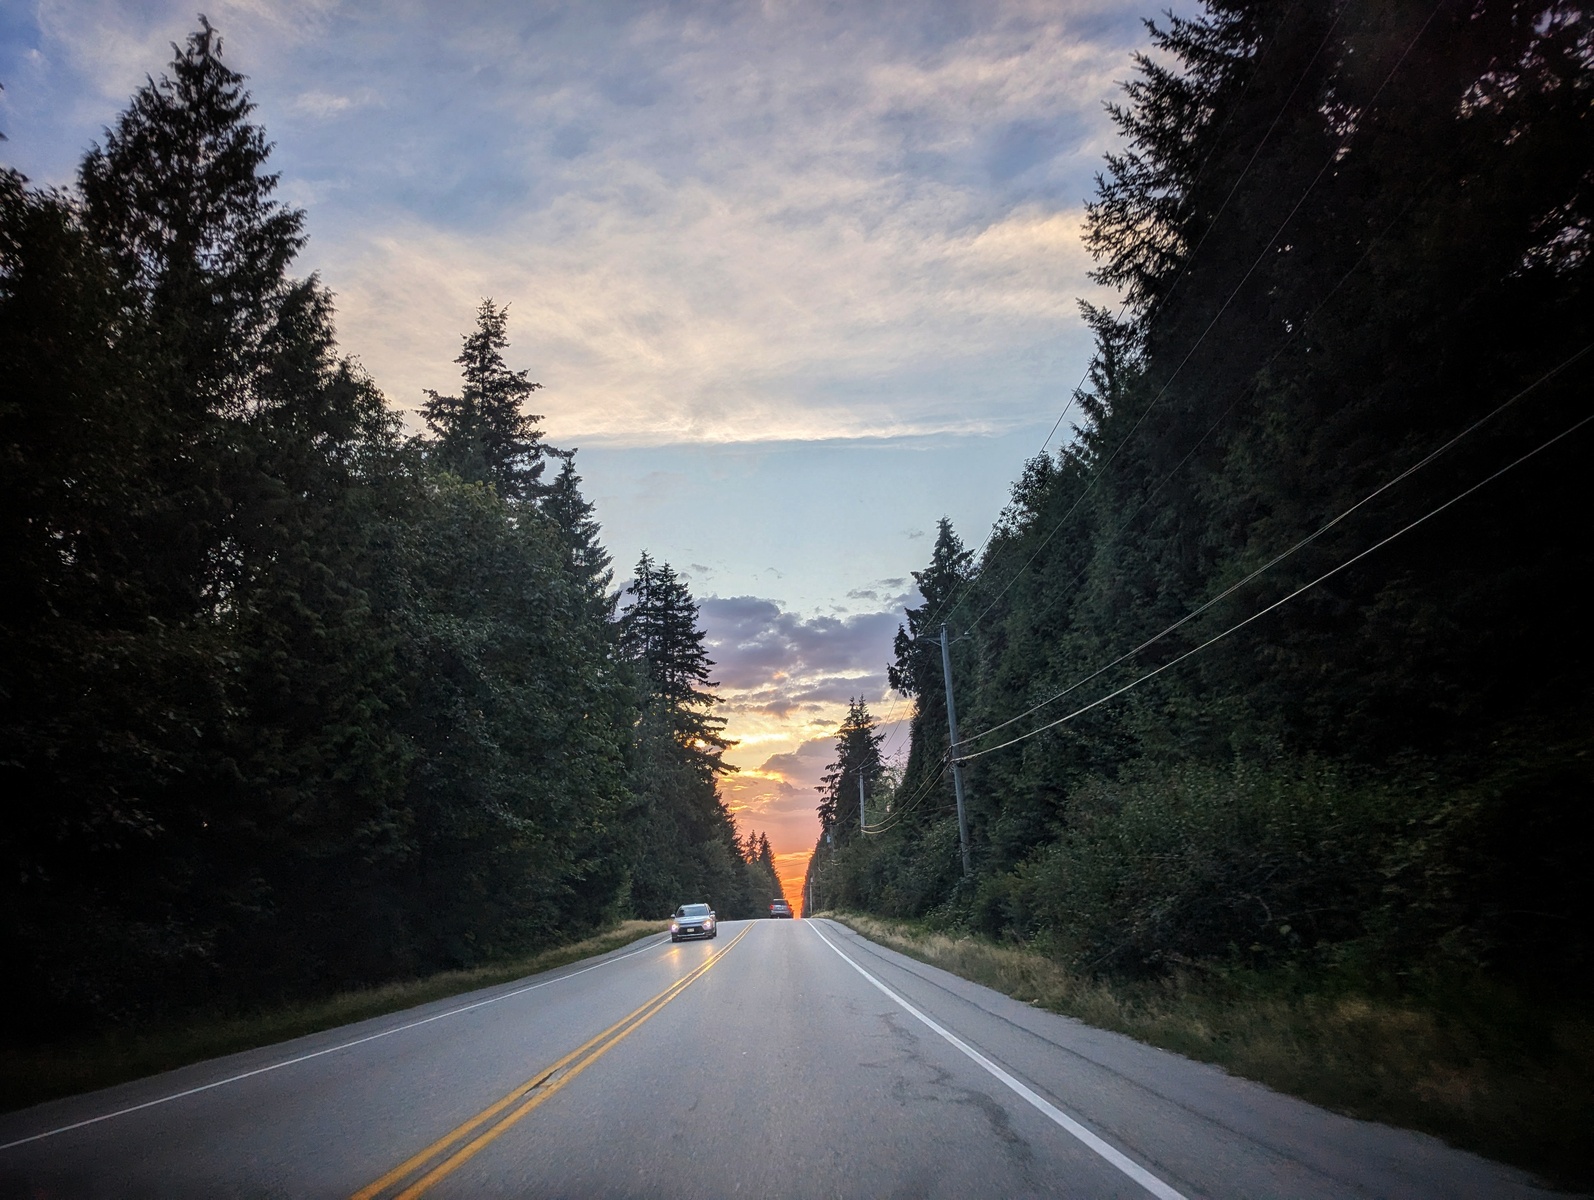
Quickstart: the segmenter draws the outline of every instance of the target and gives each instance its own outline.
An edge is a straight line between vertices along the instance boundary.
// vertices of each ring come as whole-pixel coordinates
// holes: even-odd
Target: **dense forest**
[[[1200,16],[1147,24],[1149,44],[1110,114],[1119,134],[1088,208],[1086,243],[1122,308],[1084,307],[1097,352],[1067,411],[1076,436],[1026,464],[989,539],[971,550],[945,520],[896,645],[890,680],[915,706],[902,781],[870,802],[860,830],[854,779],[880,777],[875,717],[859,707],[842,739],[807,888],[821,905],[916,917],[1037,945],[1076,969],[1145,978],[1196,966],[1343,972],[1395,986],[1481,975],[1552,990],[1579,988],[1591,975],[1594,826],[1594,641],[1586,619],[1594,565],[1593,417],[1594,19],[1581,3],[1213,0]],[[963,871],[951,763],[964,772],[971,871]],[[940,638],[946,626],[960,736],[951,750]]]
[[[304,239],[304,214],[275,200],[267,139],[213,29],[205,23],[84,158],[75,190],[37,189],[13,169],[0,172],[0,535],[6,567],[0,626],[0,794],[6,796],[3,961],[24,1010],[17,1036],[153,1021],[485,962],[572,939],[629,914],[661,919],[677,903],[708,899],[727,917],[756,915],[779,890],[767,839],[740,834],[716,790],[725,747],[695,602],[673,570],[644,557],[628,590],[619,593],[571,452],[550,447],[526,405],[539,385],[508,365],[508,308],[485,300],[461,345],[458,394],[428,393],[413,435],[356,363],[338,351],[329,291],[290,272]]]

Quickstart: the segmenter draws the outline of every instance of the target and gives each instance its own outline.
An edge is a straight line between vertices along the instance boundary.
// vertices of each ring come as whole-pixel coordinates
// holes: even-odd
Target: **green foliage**
[[[462,353],[463,395],[430,406],[433,440],[404,441],[399,420],[358,367],[336,355],[329,293],[288,273],[303,242],[303,214],[275,200],[266,139],[213,28],[203,24],[83,162],[79,195],[33,190],[14,172],[0,174],[0,535],[8,565],[0,624],[0,788],[7,797],[4,952],[22,999],[21,1035],[152,1022],[509,959],[604,926],[629,907],[648,800],[631,788],[651,767],[635,730],[649,727],[630,664],[617,655],[605,551],[569,460],[553,488],[537,481],[547,447],[521,405],[536,385],[505,366],[506,310],[484,301]],[[691,833],[734,905],[748,885],[729,819],[712,793],[720,727],[689,694],[662,726],[676,766],[709,800],[712,829]]]
[[[927,569],[912,573],[924,604],[905,610],[906,621],[894,637],[894,662],[887,668],[890,686],[916,701],[910,723],[911,734],[909,758],[904,770],[903,787],[910,789],[933,788],[947,748],[947,719],[940,644],[942,628],[953,616],[964,597],[971,555],[954,531],[949,520],[943,517],[938,521],[938,534]],[[954,673],[961,679],[967,648],[961,644],[953,650]]]
[[[724,720],[712,712],[719,701],[709,678],[713,664],[703,646],[704,632],[697,627],[698,609],[684,583],[669,565],[656,563],[644,552],[626,593],[633,598],[619,620],[619,649],[636,676],[642,710],[633,749],[632,788],[643,808],[630,900],[637,915],[664,915],[685,902],[708,902],[725,920],[752,917],[768,911],[767,881],[748,872],[733,818],[718,795],[717,776],[734,769],[721,760],[730,743],[723,736]]]
[[[607,622],[613,622],[618,596],[608,591],[614,580],[610,556],[599,540],[600,527],[593,515],[594,507],[580,492],[581,477],[576,473],[574,461],[576,452],[572,451],[562,456],[561,469],[541,500],[539,510],[556,527],[564,544],[566,569],[586,594],[595,615]]]
[[[482,484],[421,475],[422,501],[400,533],[394,617],[401,631],[401,661],[408,688],[400,723],[417,758],[405,792],[408,837],[414,849],[397,875],[419,944],[452,965],[472,965],[511,949],[546,943],[546,930],[586,930],[610,918],[625,871],[623,829],[632,812],[624,775],[631,698],[627,683],[608,660],[606,631],[593,620],[578,587],[564,572],[558,534],[541,521],[512,520],[504,501]]]
[[[849,710],[838,731],[835,760],[822,778],[819,811],[823,832],[847,839],[858,835],[861,815],[867,816],[869,797],[880,800],[884,766],[879,750],[885,735],[876,731],[876,723],[861,697],[849,700]],[[888,814],[876,812],[876,823]],[[865,811],[860,814],[860,801]]]
[[[1086,226],[1100,281],[1125,290],[1124,313],[1084,306],[1098,345],[1072,444],[1027,465],[978,565],[957,568],[947,527],[920,582],[927,600],[899,637],[892,683],[919,701],[895,824],[863,845],[820,849],[814,874],[841,902],[1039,941],[1078,967],[1160,975],[1188,962],[1346,969],[1409,987],[1419,975],[1480,970],[1536,987],[1576,988],[1594,963],[1587,861],[1594,846],[1587,740],[1594,647],[1581,612],[1594,580],[1590,495],[1577,466],[1587,448],[1590,244],[1594,149],[1586,109],[1594,73],[1589,13],[1487,0],[1467,13],[1356,1],[1328,11],[1270,0],[1218,0],[1197,17],[1148,26],[1152,43],[1114,116],[1123,142],[1109,158]],[[949,622],[977,872],[969,885],[953,870],[940,672],[924,622]]]
[[[1234,958],[1259,965],[1299,952],[1344,945],[1372,932],[1364,925],[1396,878],[1408,827],[1432,827],[1437,805],[1409,809],[1397,817],[1390,797],[1377,788],[1352,786],[1333,768],[1307,765],[1294,776],[1242,766],[1227,770],[1188,764],[1161,772],[1144,767],[1112,781],[1094,779],[1071,794],[1071,818],[1062,838],[1015,870],[999,916],[988,924],[1056,937],[1055,950],[1076,965],[1138,974],[1198,959]]]
[[[435,440],[427,446],[435,464],[468,480],[490,483],[507,500],[528,500],[540,494],[544,455],[554,452],[544,445],[537,423],[543,418],[523,412],[523,406],[542,385],[530,381],[528,371],[510,371],[502,355],[507,346],[508,305],[499,307],[486,298],[478,309],[476,330],[464,337],[462,351],[455,361],[461,366],[464,385],[460,396],[446,396],[430,389],[420,411]]]

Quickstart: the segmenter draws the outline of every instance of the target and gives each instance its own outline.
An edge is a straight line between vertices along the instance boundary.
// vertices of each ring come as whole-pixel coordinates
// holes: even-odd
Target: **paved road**
[[[0,1118],[0,1195],[34,1197],[662,1197],[803,1196],[1336,1197],[1463,1198],[1541,1196],[1524,1176],[1412,1134],[1344,1119],[1182,1059],[1029,1007],[878,947],[827,921],[727,923],[716,940],[672,945],[662,938],[526,980]]]

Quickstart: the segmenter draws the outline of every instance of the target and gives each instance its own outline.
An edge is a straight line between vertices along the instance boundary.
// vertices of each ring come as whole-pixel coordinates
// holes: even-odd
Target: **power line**
[[[1172,384],[1197,351],[1331,166],[1340,159],[1352,140],[1352,135],[1347,134],[1322,166],[1210,321],[1130,429],[1093,471],[1085,489],[986,606],[968,623],[971,628],[984,619],[1035,561],[1083,502],[1092,494],[1111,463],[1134,436],[1151,412],[1158,406]],[[1189,270],[1201,248],[1223,215],[1244,179],[1254,164],[1332,37],[1347,9],[1342,6],[1277,113],[1195,245],[1184,259],[1168,288],[1143,320],[1148,323],[1163,309]],[[1427,18],[1408,43],[1363,109],[1369,112],[1446,1],[1438,0]],[[926,628],[933,628],[937,617],[944,612],[948,621],[967,597],[969,586],[977,576],[970,576],[958,580],[924,624]],[[1088,366],[1042,446],[1043,453],[1080,394],[1092,367]],[[1216,421],[1192,447],[1183,460],[1158,484],[1157,492],[1218,426]],[[1280,20],[1257,62],[1258,68],[1296,6],[1292,5]],[[1318,311],[1368,255],[1368,250],[1312,311]],[[1217,150],[1216,137],[1194,178],[1198,182]],[[996,534],[994,525],[971,558],[975,563]],[[900,726],[889,738],[882,750],[884,755],[902,734]],[[1226,128],[1238,105],[1238,97],[1218,132]],[[1275,360],[1294,336],[1293,330],[1268,363]],[[1255,67],[1242,89],[1248,88],[1256,72]],[[894,715],[899,697],[894,697],[890,712]],[[1127,299],[1118,314],[1120,320],[1128,304]]]
[[[919,788],[908,801],[894,807],[887,815],[887,819],[863,830],[867,834],[873,835],[885,832],[894,827],[920,806],[944,778],[950,766],[950,758],[942,760],[940,768],[936,774]]]
[[[871,834],[884,832],[898,824],[908,815],[918,808],[944,778],[949,767],[949,762],[944,759],[935,775],[920,786],[907,801],[894,805],[884,820],[866,828],[864,832]]]
[[[1439,514],[1594,420],[1594,414],[1590,414],[1420,517],[1275,602],[1123,686],[1063,716],[1007,741],[962,757],[967,761],[1004,749],[1071,720],[1127,692],[1220,641],[1306,592]]]
[[[965,744],[985,737],[1056,701],[1151,646],[1256,579],[1321,536],[1382,494],[1432,463],[1474,432],[1589,353],[1594,347],[1591,343],[1575,353],[1456,434],[1424,457],[1378,487],[1268,561],[1162,630],[1109,663],[1021,713],[981,732],[963,738]]]
[[[1188,272],[1188,268],[1215,227],[1281,120],[1325,48],[1348,8],[1348,4],[1342,6],[1282,105],[1193,248],[1182,262],[1174,278],[1147,317],[1148,321],[1164,307]],[[1241,90],[1242,97],[1296,6],[1292,3],[1275,28],[1273,38],[1269,39]],[[1192,180],[1192,190],[1199,182],[1217,149],[1218,141],[1239,106],[1237,98]]]

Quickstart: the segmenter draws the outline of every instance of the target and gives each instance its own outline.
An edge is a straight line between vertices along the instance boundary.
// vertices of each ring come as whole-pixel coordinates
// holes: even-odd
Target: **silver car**
[[[689,938],[717,938],[717,926],[716,915],[709,905],[702,903],[694,903],[681,906],[673,916],[670,927],[672,943]]]

